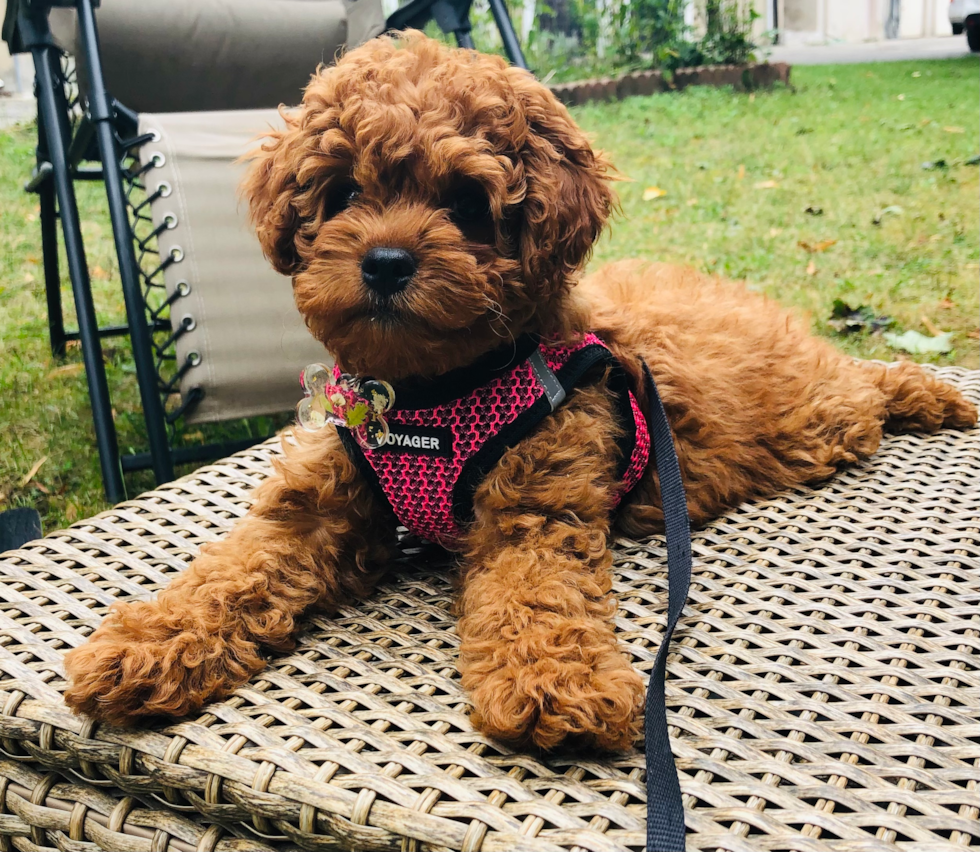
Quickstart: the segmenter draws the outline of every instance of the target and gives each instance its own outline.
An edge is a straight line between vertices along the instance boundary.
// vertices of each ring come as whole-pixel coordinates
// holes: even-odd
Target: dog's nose
[[[367,252],[362,261],[362,278],[366,286],[382,296],[392,296],[405,288],[417,270],[416,261],[409,252],[403,249],[386,247],[374,247]]]

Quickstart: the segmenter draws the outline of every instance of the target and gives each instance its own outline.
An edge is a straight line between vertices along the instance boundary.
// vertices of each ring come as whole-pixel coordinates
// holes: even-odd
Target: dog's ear
[[[287,117],[287,129],[271,131],[260,147],[248,153],[245,158],[250,164],[239,188],[240,197],[248,204],[249,219],[255,230],[264,254],[278,272],[284,275],[292,275],[301,269],[302,263],[296,249],[295,237],[302,221],[295,202],[300,189],[297,180],[297,156],[302,152],[302,143],[295,127]]]
[[[585,262],[617,202],[610,188],[609,166],[605,159],[593,151],[586,137],[575,124],[565,107],[544,86],[527,77],[516,88],[524,104],[528,133],[521,155],[526,184],[526,194],[523,202],[520,247],[525,280],[529,285],[543,287],[549,296],[570,286],[574,274]]]

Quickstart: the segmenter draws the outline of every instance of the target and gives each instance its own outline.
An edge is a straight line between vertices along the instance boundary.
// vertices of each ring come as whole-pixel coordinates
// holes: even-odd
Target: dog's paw
[[[472,718],[477,727],[492,737],[518,745],[533,745],[548,750],[567,740],[608,750],[622,751],[631,748],[638,733],[638,721],[644,693],[641,678],[618,649],[611,648],[601,653],[592,665],[581,660],[544,658],[533,661],[510,658],[488,672],[478,665],[468,671],[463,683],[470,685],[474,707]]]
[[[168,636],[149,639],[113,623],[105,623],[93,636],[89,642],[69,652],[65,658],[65,671],[70,683],[64,695],[66,704],[76,712],[121,726],[132,725],[139,717],[154,716],[181,717],[200,709],[208,701],[222,697],[246,680],[262,664],[253,648],[240,648],[238,653],[219,637],[199,635],[189,631],[176,631]]]

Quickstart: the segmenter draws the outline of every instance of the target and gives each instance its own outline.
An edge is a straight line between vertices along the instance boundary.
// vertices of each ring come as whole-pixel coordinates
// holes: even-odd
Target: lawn
[[[827,322],[836,299],[894,319],[894,331],[952,332],[953,351],[918,359],[978,367],[979,259],[978,165],[968,163],[980,149],[977,60],[963,60],[793,69],[793,88],[751,95],[703,88],[576,109],[576,118],[620,168],[623,216],[598,246],[594,263],[630,255],[688,263],[711,272],[739,279],[810,316],[815,332],[831,337],[853,355],[890,360],[900,356],[877,334],[839,335]],[[48,530],[105,509],[80,353],[72,348],[62,362],[52,359],[48,345],[36,199],[20,190],[32,164],[33,128],[0,131],[0,505],[37,506]],[[117,322],[124,318],[102,189],[89,183],[78,188],[100,321]],[[145,448],[131,354],[123,338],[105,341],[105,356],[122,448]],[[127,478],[131,494],[153,486],[148,473]],[[226,435],[264,429],[260,423],[223,429]],[[191,428],[190,442],[208,439],[215,430]],[[65,276],[66,317],[73,311]]]

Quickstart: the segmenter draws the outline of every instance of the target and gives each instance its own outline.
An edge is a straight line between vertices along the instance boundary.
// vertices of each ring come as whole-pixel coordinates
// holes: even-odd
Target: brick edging
[[[791,67],[787,62],[773,63],[750,63],[742,65],[725,65],[703,66],[677,69],[669,80],[661,71],[655,70],[631,72],[616,78],[604,78],[559,84],[550,87],[551,91],[567,106],[579,105],[593,101],[605,101],[620,100],[631,95],[649,95],[657,92],[679,90],[693,85],[732,86],[739,91],[768,88],[778,82],[788,84]]]

